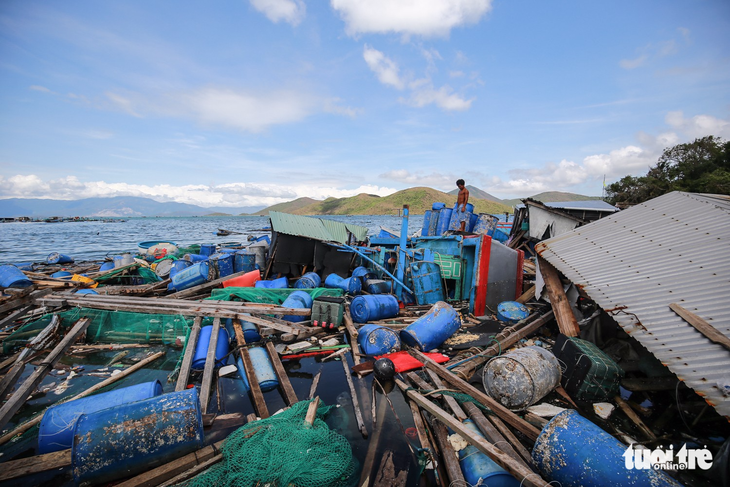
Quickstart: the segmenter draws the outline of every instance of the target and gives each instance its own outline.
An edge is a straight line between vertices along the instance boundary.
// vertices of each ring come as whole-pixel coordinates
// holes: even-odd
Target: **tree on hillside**
[[[665,149],[655,166],[651,167],[646,175],[637,177],[627,176],[607,187],[608,202],[615,205],[631,205],[640,203],[672,191],[684,191],[688,192],[722,194],[730,195],[730,142],[714,136],[707,136],[690,143],[681,144]]]

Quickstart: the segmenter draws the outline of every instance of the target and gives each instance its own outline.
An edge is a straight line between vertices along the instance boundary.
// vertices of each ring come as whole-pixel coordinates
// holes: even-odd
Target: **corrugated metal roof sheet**
[[[583,201],[551,202],[540,202],[544,205],[553,208],[562,209],[586,210],[604,212],[616,212],[620,209],[601,200],[585,200]],[[524,208],[525,204],[520,204],[515,207],[518,208]]]
[[[367,234],[368,228],[356,225],[346,224],[337,221],[312,217],[296,215],[273,211],[269,213],[272,225],[272,230],[281,233],[296,236],[300,236],[310,238],[317,240],[338,242],[343,244],[348,242],[348,231],[352,232],[358,240],[364,240]]]
[[[540,243],[536,247],[539,253],[604,309],[609,312],[623,329],[634,337],[682,380],[715,407],[720,414],[730,418],[730,352],[720,345],[711,342],[671,310],[669,304],[676,303],[701,317],[726,336],[730,337],[730,211],[730,197],[725,196],[672,192]]]

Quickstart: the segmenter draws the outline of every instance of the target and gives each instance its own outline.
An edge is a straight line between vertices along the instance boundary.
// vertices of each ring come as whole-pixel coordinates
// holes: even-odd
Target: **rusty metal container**
[[[561,371],[558,361],[552,353],[542,347],[534,346],[528,346],[491,359],[483,369],[483,385],[487,393],[506,407],[514,411],[520,411],[535,403],[555,388],[560,383]]]

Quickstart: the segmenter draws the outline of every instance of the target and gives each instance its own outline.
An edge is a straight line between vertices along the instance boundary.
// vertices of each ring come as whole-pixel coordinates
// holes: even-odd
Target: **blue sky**
[[[167,1],[4,1],[0,3],[0,198],[20,197],[74,199],[83,197],[130,195],[209,206],[269,205],[303,196],[318,198],[351,196],[362,192],[383,195],[418,185],[449,191],[458,177],[500,198],[523,197],[550,190],[600,196],[604,177],[608,184],[628,174],[644,174],[665,148],[710,134],[730,139],[730,2],[706,0],[617,1],[373,0],[222,0],[217,2]]]

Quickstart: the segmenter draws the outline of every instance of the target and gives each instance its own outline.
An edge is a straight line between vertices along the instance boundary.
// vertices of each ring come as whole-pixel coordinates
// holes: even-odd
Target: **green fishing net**
[[[305,425],[304,421],[310,401],[300,401],[290,408],[271,417],[246,424],[231,434],[221,448],[223,460],[184,484],[189,487],[248,486],[258,485],[310,487],[339,487],[348,485],[357,468],[350,445],[345,437],[330,429],[323,419],[332,407],[320,404],[312,426]]]
[[[290,288],[280,289],[275,289],[243,287],[227,287],[229,288],[216,289],[212,290],[210,299],[214,300],[237,301],[241,301],[257,303],[282,304],[285,299],[293,292],[298,291],[303,291],[308,293],[315,299],[320,296],[333,297],[343,297],[344,291],[338,288],[319,288],[297,289]]]

